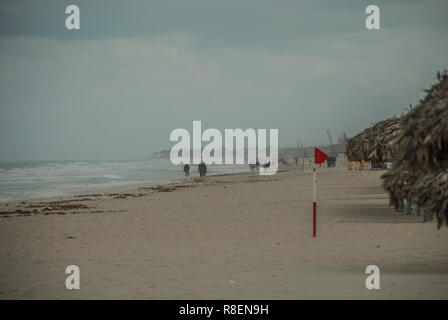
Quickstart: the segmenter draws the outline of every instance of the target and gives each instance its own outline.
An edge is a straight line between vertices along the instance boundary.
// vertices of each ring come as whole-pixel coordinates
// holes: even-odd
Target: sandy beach
[[[389,201],[381,186],[380,171],[349,171],[345,169],[323,169],[318,172],[318,213],[317,238],[312,238],[312,172],[303,173],[290,166],[273,176],[260,176],[256,173],[214,176],[203,179],[192,177],[180,183],[115,192],[0,204],[0,299],[304,299],[448,299],[448,230],[444,227],[438,231],[434,222],[422,223],[420,218],[396,212],[389,207]],[[81,290],[66,290],[65,285],[65,267],[72,264],[80,266]],[[381,290],[367,290],[365,269],[368,265],[377,265],[381,271]]]

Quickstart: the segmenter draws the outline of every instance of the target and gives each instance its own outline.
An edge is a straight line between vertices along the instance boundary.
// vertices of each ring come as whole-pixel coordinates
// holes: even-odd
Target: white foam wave
[[[164,184],[183,177],[182,167],[172,165],[168,159],[152,159],[148,160],[128,161],[118,161],[85,162],[81,161],[73,162],[46,162],[26,164],[20,163],[16,166],[9,164],[0,168],[0,202],[35,198],[39,198],[81,193],[88,191],[98,191],[147,184]],[[248,171],[247,166],[222,166],[210,165],[209,174],[215,174]],[[192,173],[196,171],[192,165]]]

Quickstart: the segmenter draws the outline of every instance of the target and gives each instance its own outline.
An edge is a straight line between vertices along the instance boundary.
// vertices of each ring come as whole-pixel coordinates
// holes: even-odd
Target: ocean
[[[180,181],[184,178],[183,165],[173,165],[169,159],[161,158],[150,158],[152,159],[121,161],[34,161],[12,162],[0,162],[0,202],[33,199],[67,195],[82,194],[135,187],[149,184],[154,185]],[[207,165],[208,175],[245,172],[250,171],[247,165]],[[191,165],[190,176],[198,176],[197,165]]]

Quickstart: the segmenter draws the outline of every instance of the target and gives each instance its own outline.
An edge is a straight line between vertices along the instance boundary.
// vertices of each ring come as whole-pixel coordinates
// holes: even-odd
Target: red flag
[[[328,158],[328,155],[319,149],[317,148],[315,148],[315,163],[318,164],[325,162]]]

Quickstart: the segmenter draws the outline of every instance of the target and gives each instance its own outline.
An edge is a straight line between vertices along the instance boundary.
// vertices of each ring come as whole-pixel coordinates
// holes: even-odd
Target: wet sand
[[[184,182],[155,187],[151,186],[130,190],[4,204],[0,204],[0,299],[312,299],[448,299],[448,228],[437,229],[435,223],[421,223],[421,218],[398,213],[388,207],[388,198],[381,187],[380,172],[359,172],[342,169],[322,169],[318,174],[318,237],[312,238],[312,173],[302,174],[291,167],[273,176],[260,176],[255,173],[208,177],[202,180],[192,177]],[[80,266],[81,290],[66,290],[65,285],[65,267],[72,264]],[[373,264],[381,269],[381,290],[367,290],[365,268]]]

